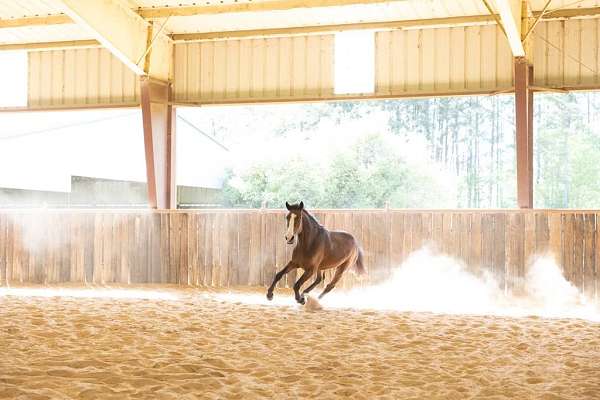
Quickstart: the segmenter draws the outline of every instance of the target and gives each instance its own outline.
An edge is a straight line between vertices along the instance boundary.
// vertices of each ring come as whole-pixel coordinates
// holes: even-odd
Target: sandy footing
[[[256,399],[459,399],[600,399],[600,324],[576,319],[513,318],[389,312],[366,310],[332,309],[310,312],[286,302],[264,304],[243,299],[262,299],[263,293],[244,292],[234,296],[191,289],[154,288],[131,291],[97,293],[86,289],[75,293],[78,297],[38,297],[26,292],[0,290],[0,399]],[[278,292],[279,298],[290,294]]]

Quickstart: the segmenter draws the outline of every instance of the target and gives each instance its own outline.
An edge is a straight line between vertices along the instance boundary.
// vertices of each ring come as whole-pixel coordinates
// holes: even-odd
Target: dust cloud
[[[524,282],[520,283],[523,289],[517,294],[512,294],[500,286],[489,273],[475,274],[467,270],[464,265],[451,257],[433,252],[426,247],[411,254],[403,264],[395,268],[390,278],[379,284],[344,291],[338,288],[321,300],[320,305],[327,309],[335,308],[366,309],[386,311],[415,312],[428,312],[442,314],[454,314],[507,316],[514,317],[537,316],[547,318],[576,318],[600,322],[600,309],[593,299],[587,299],[569,282],[565,279],[559,267],[550,256],[539,256],[530,263]],[[221,300],[255,304],[294,305],[294,301],[290,294],[276,293],[273,302],[269,303],[262,295],[233,293],[217,295]]]

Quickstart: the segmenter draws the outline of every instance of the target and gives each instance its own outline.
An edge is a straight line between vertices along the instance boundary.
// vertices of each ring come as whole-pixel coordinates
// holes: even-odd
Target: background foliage
[[[284,202],[302,199],[312,208],[377,208],[386,207],[439,208],[493,208],[516,207],[514,105],[513,96],[479,96],[429,99],[339,102],[272,106],[250,106],[200,109],[197,123],[231,148],[233,162],[224,177],[223,204],[230,207],[281,207]],[[596,93],[536,94],[534,167],[535,173],[535,203],[537,207],[569,208],[600,208],[600,95]],[[234,111],[237,118],[229,118]]]

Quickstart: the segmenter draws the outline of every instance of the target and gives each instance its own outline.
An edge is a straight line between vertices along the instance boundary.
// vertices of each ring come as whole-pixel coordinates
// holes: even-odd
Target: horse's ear
[[[285,206],[286,205],[287,210],[290,210],[291,209],[289,204],[286,200]]]
[[[299,209],[302,210],[304,208],[304,204],[302,200],[299,205]]]

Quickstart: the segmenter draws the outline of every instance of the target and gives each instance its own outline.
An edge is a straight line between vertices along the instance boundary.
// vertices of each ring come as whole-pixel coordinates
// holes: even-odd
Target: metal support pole
[[[518,206],[521,208],[533,208],[533,94],[529,87],[533,74],[533,68],[524,57],[517,57],[514,64],[515,70],[515,96],[516,142],[517,180],[517,192]]]
[[[174,108],[170,103],[171,87],[169,83],[158,81],[143,77],[140,81],[141,88],[140,92],[143,124],[148,192],[148,200],[151,208],[160,209],[173,209],[177,208],[176,197],[175,166],[175,127]]]

